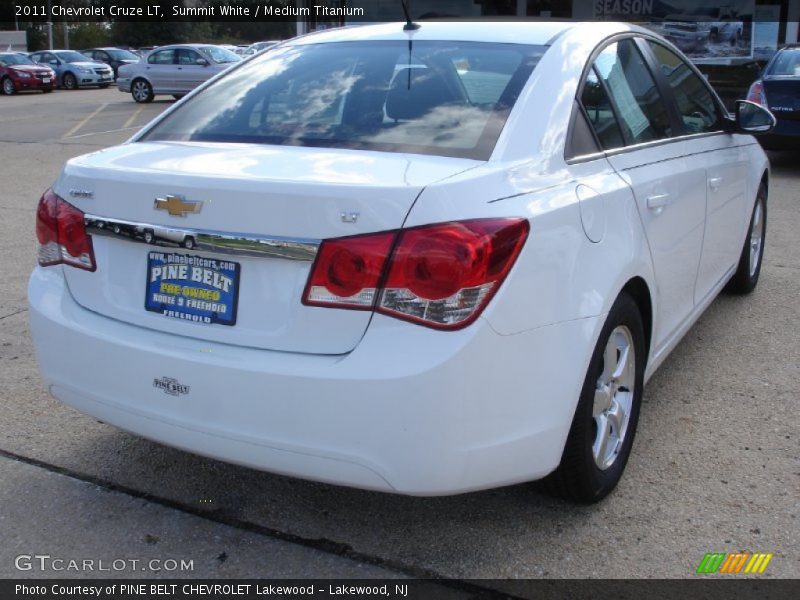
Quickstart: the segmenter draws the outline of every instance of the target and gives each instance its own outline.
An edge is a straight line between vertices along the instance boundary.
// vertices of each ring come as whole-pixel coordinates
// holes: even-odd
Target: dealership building
[[[573,20],[617,20],[652,24],[654,29],[663,34],[663,23],[694,23],[701,34],[708,31],[712,47],[716,41],[734,41],[730,35],[722,35],[722,40],[715,38],[715,32],[726,30],[738,32],[737,23],[742,24],[734,49],[709,49],[698,43],[695,48],[684,48],[693,59],[724,64],[734,63],[744,58],[763,58],[784,44],[798,42],[798,22],[800,18],[800,0],[406,0],[413,19],[436,18],[484,18],[488,17],[564,19]],[[308,7],[306,15],[298,19],[298,33],[334,26],[370,21],[395,21],[404,19],[400,0],[300,0],[298,7]],[[325,6],[337,10],[324,12],[315,7]],[[340,16],[327,16],[321,13],[338,11]],[[703,57],[704,52],[712,56]]]

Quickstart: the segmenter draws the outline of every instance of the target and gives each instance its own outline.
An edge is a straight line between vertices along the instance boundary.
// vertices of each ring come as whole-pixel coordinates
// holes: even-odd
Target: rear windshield
[[[775,76],[787,76],[800,77],[800,49],[796,50],[786,50],[779,53],[774,62],[769,74]]]
[[[546,46],[460,42],[414,42],[376,41],[333,43],[280,48],[260,56],[232,72],[179,107],[139,139],[143,141],[202,141],[344,148],[428,154],[488,160],[509,113]]]

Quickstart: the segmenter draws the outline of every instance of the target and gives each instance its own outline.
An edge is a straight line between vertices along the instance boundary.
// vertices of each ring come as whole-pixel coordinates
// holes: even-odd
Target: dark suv
[[[139,56],[127,50],[109,47],[97,48],[82,50],[80,52],[90,58],[98,62],[102,62],[109,65],[113,69],[115,81],[118,75],[118,68],[123,65],[135,63],[139,61]]]

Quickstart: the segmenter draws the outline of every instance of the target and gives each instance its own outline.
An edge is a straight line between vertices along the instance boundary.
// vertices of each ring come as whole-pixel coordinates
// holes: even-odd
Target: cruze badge
[[[157,210],[166,210],[172,216],[179,216],[184,217],[189,213],[198,213],[201,211],[202,201],[187,201],[182,196],[172,195],[168,195],[164,198],[156,198],[154,202],[154,208]]]

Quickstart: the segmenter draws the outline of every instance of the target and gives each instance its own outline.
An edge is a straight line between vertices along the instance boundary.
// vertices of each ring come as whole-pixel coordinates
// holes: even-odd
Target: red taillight
[[[57,196],[52,190],[48,190],[41,198],[37,209],[36,232],[39,243],[38,261],[41,266],[64,264],[91,271],[96,269],[91,237],[86,233],[84,223],[84,213]]]
[[[303,298],[305,304],[321,306],[334,306],[357,309],[369,309],[373,307],[383,269],[392,244],[396,236],[396,232],[385,232],[377,234],[325,240],[321,245],[307,284]]]
[[[436,328],[455,329],[466,326],[477,318],[508,273],[520,251],[529,231],[528,221],[522,219],[484,219],[430,225],[397,231],[323,241],[304,293],[303,302],[308,305],[360,309],[369,309]]]
[[[767,103],[763,82],[761,81],[755,81],[751,86],[748,93],[747,100],[766,107]]]

